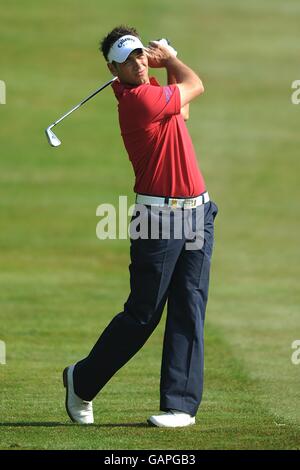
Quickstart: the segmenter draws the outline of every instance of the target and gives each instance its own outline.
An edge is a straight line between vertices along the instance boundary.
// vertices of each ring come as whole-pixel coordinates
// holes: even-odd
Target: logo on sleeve
[[[166,100],[166,101],[168,104],[171,98],[173,93],[172,94],[172,90],[170,86],[165,86],[164,89]]]

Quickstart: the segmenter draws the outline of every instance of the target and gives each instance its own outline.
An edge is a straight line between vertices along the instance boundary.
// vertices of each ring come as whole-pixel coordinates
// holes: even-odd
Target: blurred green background
[[[300,226],[299,183],[300,106],[291,103],[292,81],[300,79],[299,60],[300,4],[298,0],[254,0],[250,2],[239,0],[163,0],[115,2],[65,0],[47,2],[12,0],[1,3],[0,52],[0,79],[5,81],[7,89],[6,104],[0,107],[0,340],[5,341],[7,349],[6,365],[0,365],[0,449],[300,449],[300,365],[291,364],[292,342],[300,337],[299,303],[299,230]],[[220,208],[216,223],[216,239],[206,324],[205,391],[195,427],[171,430],[147,428],[146,419],[158,411],[160,364],[164,319],[146,345],[109,383],[94,402],[96,424],[86,429],[70,423],[64,409],[64,390],[61,383],[61,372],[64,367],[86,355],[110,319],[121,310],[129,292],[129,240],[100,241],[96,237],[96,207],[103,203],[117,204],[119,195],[129,195],[129,203],[133,203],[133,173],[121,140],[115,99],[111,89],[105,90],[55,129],[63,145],[55,149],[48,146],[43,129],[111,77],[98,50],[98,41],[119,23],[136,26],[144,42],[161,37],[168,37],[178,51],[179,57],[200,74],[205,86],[205,94],[192,103],[188,125],[210,195]],[[166,73],[154,70],[163,83]]]

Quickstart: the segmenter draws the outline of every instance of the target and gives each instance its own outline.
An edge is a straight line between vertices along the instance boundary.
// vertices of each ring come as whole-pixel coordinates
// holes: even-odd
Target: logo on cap
[[[118,45],[118,48],[122,48],[124,44],[126,41],[130,41],[134,42],[135,40],[132,38],[123,38],[125,39],[121,39]]]

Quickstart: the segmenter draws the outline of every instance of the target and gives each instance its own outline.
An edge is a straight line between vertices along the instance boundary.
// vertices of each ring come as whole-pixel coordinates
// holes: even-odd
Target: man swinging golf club
[[[63,378],[66,389],[66,409],[71,419],[76,423],[89,424],[94,422],[92,401],[114,374],[136,354],[152,333],[160,320],[164,307],[167,301],[167,316],[163,347],[160,388],[160,408],[164,413],[152,416],[147,420],[150,425],[162,427],[177,427],[193,425],[201,401],[203,386],[203,330],[208,291],[210,263],[213,246],[214,219],[217,213],[217,207],[209,198],[202,175],[198,166],[192,142],[184,121],[188,119],[190,102],[203,93],[204,89],[200,77],[176,57],[176,51],[165,41],[154,41],[144,47],[135,29],[121,26],[112,30],[102,41],[101,50],[113,75],[117,77],[112,86],[118,102],[119,119],[122,137],[135,173],[135,183],[136,203],[144,205],[150,220],[153,207],[160,208],[171,207],[175,214],[187,208],[193,222],[201,209],[204,216],[204,239],[201,248],[190,250],[185,249],[186,237],[177,238],[172,230],[169,238],[131,238],[130,255],[130,292],[122,312],[116,315],[105,329],[87,357],[64,369]],[[166,68],[168,84],[162,87],[154,78],[149,78],[149,68]]]

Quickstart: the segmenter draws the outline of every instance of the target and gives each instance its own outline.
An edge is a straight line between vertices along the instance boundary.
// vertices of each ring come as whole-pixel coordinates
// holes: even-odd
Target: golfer
[[[66,368],[63,374],[64,385],[66,389],[66,410],[72,421],[83,424],[94,423],[92,401],[113,375],[139,351],[157,326],[167,302],[167,316],[163,347],[160,384],[160,409],[163,413],[149,417],[148,424],[160,427],[180,427],[193,425],[202,398],[204,353],[203,334],[205,313],[208,294],[210,264],[213,246],[214,219],[218,211],[217,207],[210,199],[196,159],[194,148],[185,123],[189,115],[189,103],[204,92],[203,84],[195,72],[177,58],[175,50],[165,41],[154,41],[144,48],[136,29],[121,26],[112,30],[102,41],[101,50],[112,74],[119,78],[111,84],[118,103],[118,112],[122,138],[135,174],[136,205],[144,207],[151,226],[152,218],[160,218],[162,213],[157,209],[170,209],[174,219],[183,213],[195,224],[199,213],[203,215],[203,242],[192,249],[187,249],[188,236],[177,237],[171,228],[169,237],[152,237],[149,229],[149,237],[130,237],[130,292],[122,312],[116,315],[105,329],[87,357]],[[167,85],[161,86],[155,78],[149,77],[149,68],[165,68],[167,73]],[[133,216],[132,221],[138,216],[138,210]]]

